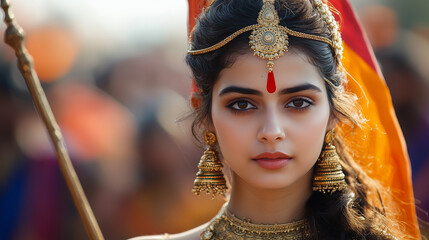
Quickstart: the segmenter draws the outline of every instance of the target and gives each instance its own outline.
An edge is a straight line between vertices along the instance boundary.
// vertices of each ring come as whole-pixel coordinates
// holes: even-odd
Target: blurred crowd
[[[108,41],[100,34],[84,37],[68,22],[57,18],[45,19],[36,25],[31,24],[31,16],[17,15],[18,22],[22,21],[27,32],[26,45],[35,60],[35,66],[64,136],[74,166],[106,239],[124,239],[138,235],[181,232],[205,222],[214,216],[224,201],[220,199],[212,200],[210,196],[197,197],[190,191],[203,148],[190,133],[191,113],[188,101],[190,89],[190,74],[184,63],[186,48],[186,7],[183,13],[182,30],[144,46],[138,43]],[[88,239],[62,176],[46,131],[34,108],[23,79],[18,71],[14,54],[4,43],[0,46],[0,239],[15,240]],[[397,116],[406,140],[412,166],[414,188],[419,218],[428,221],[429,201],[429,179],[427,175],[429,168],[429,72],[426,58],[429,54],[429,19],[424,19],[417,23],[403,20],[404,16],[396,4],[358,2],[357,9],[380,64],[391,94]],[[3,39],[4,26],[0,34]]]

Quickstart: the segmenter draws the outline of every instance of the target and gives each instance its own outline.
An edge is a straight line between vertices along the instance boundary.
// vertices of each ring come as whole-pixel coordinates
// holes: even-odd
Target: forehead
[[[237,56],[234,63],[229,67],[224,69],[220,72],[218,80],[215,84],[214,88],[214,92],[216,95],[216,91],[220,91],[224,88],[232,85],[256,89],[260,91],[268,94],[266,89],[268,70],[267,65],[267,61],[260,58],[250,53]],[[274,60],[275,65],[273,71],[274,73],[277,90],[281,89],[288,88],[307,83],[312,84],[324,90],[324,82],[317,69],[308,59],[304,54],[294,51],[290,51],[278,59]]]

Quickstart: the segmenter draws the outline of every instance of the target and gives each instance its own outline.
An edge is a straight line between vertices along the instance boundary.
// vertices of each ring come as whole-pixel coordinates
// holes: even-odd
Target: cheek
[[[320,153],[323,144],[325,133],[326,132],[330,114],[329,106],[327,103],[321,106],[314,111],[304,117],[300,119],[296,119],[290,122],[290,126],[288,128],[288,134],[292,142],[294,143],[295,149],[299,155],[303,157],[309,161],[316,161]]]
[[[247,119],[238,117],[233,113],[229,110],[221,106],[213,106],[212,111],[212,116],[213,123],[220,148],[221,152],[223,156],[224,160],[228,162],[228,159],[235,159],[238,157],[243,157],[245,153],[246,146],[250,146],[255,134],[251,131],[256,128],[249,125],[253,124]]]

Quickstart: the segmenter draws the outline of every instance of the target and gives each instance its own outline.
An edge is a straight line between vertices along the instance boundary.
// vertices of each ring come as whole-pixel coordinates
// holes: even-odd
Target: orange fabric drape
[[[336,15],[337,20],[340,21],[344,47],[343,64],[349,75],[348,89],[357,95],[364,117],[368,120],[368,124],[362,129],[355,130],[354,134],[347,134],[347,126],[340,126],[340,132],[345,142],[353,146],[353,155],[358,163],[365,169],[369,176],[378,181],[392,193],[392,202],[387,199],[383,199],[387,213],[394,212],[389,210],[395,206],[399,213],[390,217],[395,217],[405,224],[407,235],[411,238],[420,239],[414,203],[411,175],[410,164],[404,139],[393,109],[390,94],[368,41],[348,0],[330,0],[329,3],[337,10],[340,15]],[[195,20],[202,8],[211,1],[199,0],[189,0],[189,19],[188,34],[195,25]]]
[[[355,157],[358,162],[372,178],[377,180],[391,192],[393,203],[384,198],[387,214],[395,211],[388,211],[396,207],[398,211],[394,217],[398,218],[405,225],[407,234],[411,238],[421,239],[418,227],[413,194],[410,163],[403,135],[395,115],[390,94],[366,36],[362,29],[355,13],[347,0],[331,0],[329,1],[341,16],[335,16],[340,21],[344,47],[343,64],[346,70],[350,74],[348,88],[358,96],[364,117],[368,120],[368,127],[358,131],[352,136],[345,136],[345,140],[352,143],[356,152]]]
[[[344,66],[350,75],[349,79],[348,88],[358,96],[363,114],[369,123],[362,129],[357,129],[352,136],[344,134],[343,139],[347,142],[349,146],[353,146],[354,159],[363,167],[370,177],[379,181],[392,195],[393,204],[389,199],[383,199],[388,216],[397,218],[405,225],[408,236],[420,239],[414,203],[413,192],[411,178],[411,169],[404,139],[394,112],[389,92],[382,77],[355,52],[344,42],[344,49],[345,47],[343,62]],[[390,215],[392,209],[395,209],[395,215]]]

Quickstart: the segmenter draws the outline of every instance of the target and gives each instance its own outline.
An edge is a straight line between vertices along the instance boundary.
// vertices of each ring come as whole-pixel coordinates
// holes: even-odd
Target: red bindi
[[[268,73],[267,82],[267,91],[270,93],[272,93],[276,91],[276,87],[274,75],[273,71],[269,71]]]

